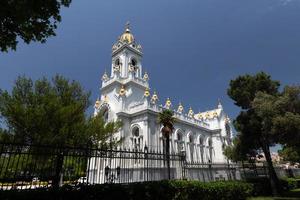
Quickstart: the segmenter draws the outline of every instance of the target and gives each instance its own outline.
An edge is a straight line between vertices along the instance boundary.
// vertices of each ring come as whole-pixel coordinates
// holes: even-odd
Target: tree
[[[22,77],[18,77],[12,90],[11,94],[7,91],[0,91],[0,114],[8,128],[8,132],[14,136],[15,142],[20,142],[28,144],[43,144],[61,146],[74,146],[86,143],[88,139],[86,134],[83,134],[85,125],[85,112],[90,104],[89,101],[90,92],[85,92],[78,82],[74,81],[70,81],[57,74],[50,83],[45,77],[34,82],[30,78]]]
[[[242,110],[234,122],[235,127],[241,134],[240,138],[244,144],[249,143],[249,149],[262,149],[265,155],[268,166],[269,173],[271,186],[274,194],[278,194],[280,192],[281,188],[280,184],[272,163],[270,152],[270,147],[278,141],[276,137],[271,133],[270,128],[271,127],[268,121],[269,115],[265,116],[260,115],[257,111],[259,110],[253,107],[253,102],[258,92],[262,92],[268,95],[273,95],[275,96],[279,94],[278,87],[279,89],[279,82],[272,80],[270,76],[263,72],[260,72],[253,76],[249,75],[240,76],[234,80],[231,80],[229,89],[228,90],[228,94]]]
[[[111,149],[116,146],[122,142],[122,138],[119,138],[113,137],[114,133],[118,132],[123,125],[122,121],[121,120],[105,122],[105,121],[102,116],[102,115],[101,111],[99,114],[93,117],[88,118],[87,121],[86,129],[86,133],[89,137],[92,145],[96,147],[97,148],[98,147],[106,149],[108,148]]]
[[[33,0],[7,0],[0,2],[0,51],[7,51],[10,49],[16,50],[17,44],[19,39],[21,39],[28,44],[32,41],[36,41],[44,43],[48,37],[55,36],[55,32],[54,32],[57,27],[57,25],[61,20],[60,10],[62,6],[69,7],[71,0]]]
[[[263,126],[262,125],[263,130],[268,132],[275,142],[282,144],[284,146],[283,155],[288,155],[285,153],[291,153],[290,158],[295,159],[299,151],[300,141],[300,86],[286,86],[283,90],[279,95],[272,95],[260,92],[258,92],[253,102],[253,106],[256,112],[261,119]]]
[[[105,123],[101,114],[94,117],[86,117],[85,113],[90,104],[89,98],[90,93],[85,91],[79,83],[75,81],[71,81],[61,76],[57,75],[49,82],[45,77],[34,82],[29,78],[23,76],[18,78],[14,85],[11,93],[7,91],[0,91],[0,114],[7,129],[0,131],[0,142],[15,142],[29,145],[31,151],[36,152],[30,156],[30,160],[34,164],[40,163],[36,168],[44,169],[55,164],[55,176],[53,179],[54,186],[58,186],[60,178],[64,165],[64,155],[69,150],[58,148],[54,155],[50,153],[46,154],[45,149],[39,147],[39,145],[51,145],[57,147],[85,147],[95,145],[108,146],[111,148],[120,143],[120,140],[113,138],[113,134],[118,131],[122,124],[119,120]]]
[[[292,147],[284,146],[283,149],[278,151],[279,155],[283,158],[284,161],[288,161],[292,163],[300,162],[300,147],[296,148],[298,147]]]
[[[173,116],[174,114],[172,110],[166,109],[159,113],[158,120],[159,123],[163,125],[162,132],[163,136],[166,138],[166,142],[165,149],[166,157],[168,172],[168,179],[171,179],[170,174],[170,136],[172,133],[174,129],[174,125],[175,119]]]

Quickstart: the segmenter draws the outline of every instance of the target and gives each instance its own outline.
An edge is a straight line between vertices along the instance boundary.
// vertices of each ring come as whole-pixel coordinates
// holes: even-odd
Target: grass
[[[246,199],[249,200],[300,200],[300,188],[296,189],[286,192],[282,197],[253,197]]]

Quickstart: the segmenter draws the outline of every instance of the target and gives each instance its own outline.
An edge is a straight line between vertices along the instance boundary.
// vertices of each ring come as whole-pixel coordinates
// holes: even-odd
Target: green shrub
[[[71,200],[107,200],[111,199],[134,200],[150,200],[154,199],[175,200],[220,200],[227,200],[231,199],[240,200],[245,199],[252,194],[253,190],[252,185],[244,182],[239,181],[215,182],[206,183],[195,181],[185,181],[174,180],[170,181],[160,181],[154,182],[134,183],[126,185],[116,184],[95,185],[74,187],[68,186],[63,187],[58,190],[50,189],[22,190],[24,191],[0,191],[0,200],[11,200],[28,199],[33,200],[37,199],[48,200],[56,199]]]
[[[285,178],[280,180],[281,182],[281,186],[282,184],[283,189],[287,191],[288,190],[296,189],[298,186],[297,179],[293,178]]]
[[[265,196],[272,195],[272,189],[270,184],[270,180],[266,177],[256,177],[254,178],[250,178],[246,179],[246,182],[251,183],[253,186],[253,196]]]

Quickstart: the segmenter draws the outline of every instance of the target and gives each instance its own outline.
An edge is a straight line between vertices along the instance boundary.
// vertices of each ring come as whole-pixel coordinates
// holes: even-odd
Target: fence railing
[[[142,150],[126,149],[77,148],[60,147],[37,145],[9,144],[0,143],[0,189],[8,190],[11,189],[23,189],[45,187],[57,187],[66,184],[74,185],[79,184],[125,183],[161,180],[168,178],[168,171],[165,153],[150,150],[146,147]],[[171,179],[189,179],[205,181],[219,180],[238,179],[237,174],[237,166],[230,163],[207,163],[187,162],[184,153],[176,154],[170,153],[170,171]]]

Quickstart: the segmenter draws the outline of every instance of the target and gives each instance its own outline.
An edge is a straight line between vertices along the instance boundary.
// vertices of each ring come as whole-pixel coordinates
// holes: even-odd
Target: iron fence
[[[60,147],[41,145],[34,145],[14,144],[0,143],[0,189],[4,190],[17,189],[23,189],[45,187],[58,187],[64,184],[74,185],[79,184],[127,183],[168,179],[168,169],[166,159],[166,155],[162,152],[157,152],[146,147],[142,150],[132,149],[120,149],[122,148],[110,149],[92,148],[88,147],[82,148]],[[171,153],[169,157],[170,161],[170,171],[171,179],[190,179],[203,181],[236,179],[236,165],[229,163],[207,163],[187,162],[184,153],[177,154]]]

